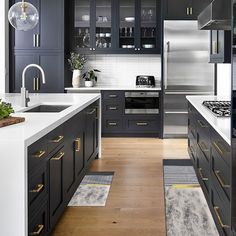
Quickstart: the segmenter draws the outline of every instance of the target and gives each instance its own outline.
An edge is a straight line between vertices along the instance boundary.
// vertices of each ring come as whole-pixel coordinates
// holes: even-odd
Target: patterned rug
[[[217,236],[219,235],[212,217],[203,193],[201,189],[195,173],[194,169],[191,164],[191,160],[163,160],[164,172],[165,195],[166,213],[166,220],[167,236]]]
[[[77,190],[68,205],[69,206],[90,206],[88,207],[94,206],[101,207],[106,205],[106,201],[108,196],[114,173],[115,172],[90,172],[85,176]]]

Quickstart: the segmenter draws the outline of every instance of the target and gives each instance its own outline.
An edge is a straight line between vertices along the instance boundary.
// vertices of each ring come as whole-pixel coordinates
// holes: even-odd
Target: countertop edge
[[[147,90],[154,91],[160,91],[162,90],[161,87],[149,88],[144,88],[128,87],[123,86],[121,87],[117,86],[116,88],[116,86],[106,87],[100,86],[102,87],[82,87],[76,88],[68,87],[64,88],[66,92],[67,91],[95,91],[112,90],[141,90],[145,91],[145,90],[149,91]]]

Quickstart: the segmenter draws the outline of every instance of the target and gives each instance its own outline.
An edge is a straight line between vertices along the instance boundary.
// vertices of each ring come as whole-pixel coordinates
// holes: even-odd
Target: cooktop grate
[[[229,101],[205,101],[204,100],[203,105],[206,107],[215,115],[218,117],[230,117],[231,113],[231,102]]]

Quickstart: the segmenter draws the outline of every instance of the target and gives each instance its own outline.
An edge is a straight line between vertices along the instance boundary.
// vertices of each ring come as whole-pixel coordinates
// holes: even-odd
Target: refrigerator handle
[[[167,79],[168,73],[168,54],[170,51],[170,41],[167,41],[164,47],[164,86],[165,90],[167,89],[168,85],[168,77]]]

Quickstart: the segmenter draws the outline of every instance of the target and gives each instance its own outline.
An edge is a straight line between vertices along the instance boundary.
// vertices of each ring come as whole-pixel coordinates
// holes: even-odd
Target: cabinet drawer
[[[122,120],[120,119],[113,118],[115,119],[109,118],[104,118],[103,121],[103,131],[104,133],[115,132],[122,132],[123,130]]]
[[[157,119],[145,118],[139,118],[135,119],[131,118],[133,119],[127,119],[126,122],[126,126],[127,130],[135,132],[135,131],[138,132],[158,132],[159,124],[158,120]]]
[[[197,153],[198,158],[197,173],[200,180],[201,185],[203,189],[204,191],[205,189],[205,193],[209,194],[210,188],[209,189],[210,185],[210,168],[209,164],[205,158],[203,153],[199,147]]]
[[[41,138],[41,139],[30,146],[28,148],[28,173],[30,173],[41,164],[46,162],[48,154],[47,139],[46,135],[45,137]]]
[[[225,206],[225,205],[217,190],[214,187],[211,192],[211,201],[213,209],[213,215],[216,223],[218,227],[223,233],[224,235],[228,236],[231,235],[230,230],[230,208]]]
[[[197,123],[197,138],[198,144],[207,161],[209,162],[210,158],[210,149],[211,145],[210,136],[210,126],[208,124],[202,117],[198,116],[196,121]]]
[[[230,147],[213,129],[211,133],[212,147],[226,163],[229,167],[230,165],[231,154]]]
[[[121,104],[115,103],[110,103],[108,104],[103,104],[103,114],[106,115],[122,115],[123,113],[123,106]]]
[[[29,234],[27,235],[31,236],[34,235],[47,236],[48,234],[48,206],[47,202],[45,203],[44,203],[42,207],[37,213],[30,223],[28,228]]]
[[[28,185],[28,189],[29,215],[39,206],[40,206],[39,202],[45,197],[48,192],[48,187],[47,172],[47,168],[46,166],[42,166],[34,175],[30,176],[29,175]]]
[[[113,101],[121,100],[124,99],[124,91],[118,91],[114,90],[112,91],[103,91],[102,94],[102,99]]]
[[[213,179],[218,188],[227,196],[227,198],[226,200],[230,199],[230,191],[231,187],[230,174],[230,169],[221,157],[217,151],[213,148],[212,151],[212,173]]]
[[[64,142],[64,132],[63,125],[62,125],[58,127],[48,134],[48,150],[49,154],[51,152],[61,144]]]

